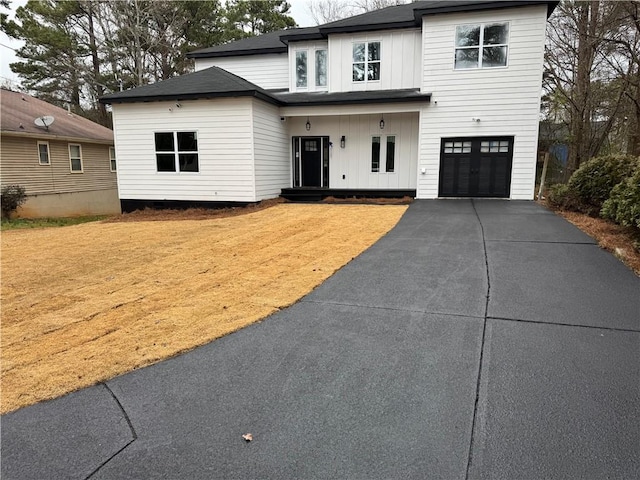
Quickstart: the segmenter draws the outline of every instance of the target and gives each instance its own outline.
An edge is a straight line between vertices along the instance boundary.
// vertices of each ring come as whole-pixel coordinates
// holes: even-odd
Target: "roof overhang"
[[[110,145],[114,145],[114,140],[100,139],[95,139],[84,137],[57,135],[45,132],[40,133],[24,132],[20,132],[5,130],[0,131],[0,135],[21,138],[37,139],[43,141],[55,141],[74,142],[91,144]]]
[[[258,49],[253,49],[230,51],[208,52],[190,52],[186,54],[187,58],[213,58],[235,56],[263,55],[266,54],[280,54],[288,52],[288,47],[283,45],[282,47],[278,47]]]
[[[99,101],[104,104],[144,103],[150,102],[173,101],[179,101],[205,99],[227,98],[253,97],[278,106],[282,104],[273,97],[263,92],[252,90],[246,91],[216,92],[209,92],[182,94],[160,95],[153,95],[130,97],[102,97]]]
[[[274,93],[273,96],[277,98],[283,105],[288,107],[309,106],[363,105],[370,104],[401,103],[430,102],[431,97],[430,93],[425,94],[421,93],[416,89],[406,89],[402,90],[369,91],[353,92],[338,92],[330,93],[324,92],[302,93]]]
[[[442,7],[436,7],[418,8],[414,9],[414,16],[417,22],[421,21],[422,16],[449,13],[466,12],[501,9],[537,5],[547,5],[547,17],[549,17],[560,1],[538,0],[497,0],[495,1],[476,3],[471,3],[461,2],[456,5],[449,5]]]

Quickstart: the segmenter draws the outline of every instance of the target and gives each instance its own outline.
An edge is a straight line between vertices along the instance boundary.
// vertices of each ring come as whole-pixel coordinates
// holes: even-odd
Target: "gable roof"
[[[277,105],[278,101],[262,88],[240,77],[220,68],[214,66],[203,70],[132,89],[107,95],[101,98],[99,102],[107,104],[170,100],[182,100],[207,98],[252,96]]]
[[[4,89],[0,90],[0,129],[1,133],[24,134],[35,134],[44,138],[49,137],[64,137],[113,143],[113,131],[105,127],[78,115],[70,113],[66,110],[26,94]],[[34,119],[43,116],[53,116],[56,121],[46,129],[35,125]]]
[[[415,28],[420,27],[423,16],[447,13],[518,7],[534,5],[547,5],[547,15],[551,14],[559,2],[558,0],[422,0],[372,11],[315,27],[301,28],[282,30],[225,44],[193,51],[187,54],[187,58],[203,58],[278,53],[287,53],[289,42],[296,41],[322,39],[333,33],[344,33],[406,28]]]

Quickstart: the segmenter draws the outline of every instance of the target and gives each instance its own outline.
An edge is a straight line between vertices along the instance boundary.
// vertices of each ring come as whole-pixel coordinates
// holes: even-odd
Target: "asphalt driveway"
[[[2,417],[2,479],[109,478],[421,478],[465,479],[610,478],[640,478],[640,279],[571,224],[531,202],[444,200],[414,202],[397,226],[386,236],[295,305],[245,329],[189,353],[55,400],[20,410]],[[242,434],[252,432],[254,440],[245,444]]]

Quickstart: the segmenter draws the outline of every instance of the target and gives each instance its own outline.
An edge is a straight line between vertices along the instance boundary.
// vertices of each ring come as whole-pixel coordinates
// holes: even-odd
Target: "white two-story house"
[[[454,197],[533,199],[546,21],[557,1],[498,1],[458,0],[454,1],[421,1],[380,10],[315,27],[285,30],[189,53],[196,63],[196,72],[102,98],[113,107],[119,195],[124,210],[153,206],[256,202],[286,194],[351,195],[409,195],[424,199]]]

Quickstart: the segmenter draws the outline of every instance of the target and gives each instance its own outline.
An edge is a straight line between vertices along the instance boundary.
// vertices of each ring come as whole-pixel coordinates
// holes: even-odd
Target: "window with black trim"
[[[455,69],[491,68],[507,66],[509,30],[509,23],[492,23],[490,24],[462,25],[456,26],[455,51]]]
[[[395,135],[388,135],[386,136],[373,136],[371,146],[371,173],[394,173],[395,169],[396,137]],[[384,148],[381,147],[384,141]]]
[[[353,44],[352,82],[380,81],[380,76],[381,54],[380,56],[381,42],[359,42]]]
[[[49,143],[45,141],[38,141],[37,144],[38,149],[39,165],[50,165]]]
[[[154,134],[155,138],[155,148],[157,167],[157,172],[199,172],[199,167],[197,137],[197,132],[157,132]]]

